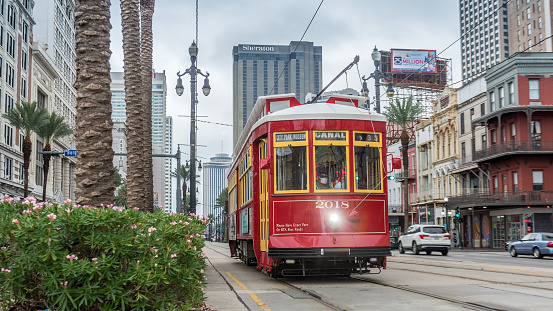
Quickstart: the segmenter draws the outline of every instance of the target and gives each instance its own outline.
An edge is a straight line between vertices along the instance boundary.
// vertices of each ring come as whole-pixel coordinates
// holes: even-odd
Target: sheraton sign
[[[242,45],[242,51],[264,52],[274,52],[275,50],[273,46],[262,46],[246,45]]]

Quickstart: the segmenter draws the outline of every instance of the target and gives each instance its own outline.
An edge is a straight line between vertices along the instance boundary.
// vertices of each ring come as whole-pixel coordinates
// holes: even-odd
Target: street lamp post
[[[177,200],[176,198],[177,207],[176,209],[177,213],[183,213],[184,211],[182,207],[182,198],[181,189],[182,185],[181,182],[181,167],[180,158],[181,154],[180,149],[180,145],[178,145],[177,152],[176,151],[177,164],[177,168],[176,172],[177,178]]]
[[[449,223],[449,212],[447,204],[448,202],[448,198],[446,197],[444,197],[444,205],[446,212],[445,214],[446,218],[446,226],[448,233],[450,228]]]
[[[190,213],[195,215],[196,211],[196,108],[197,98],[196,83],[197,75],[199,74],[205,78],[202,90],[204,95],[208,96],[210,92],[209,78],[209,73],[203,74],[200,69],[196,67],[196,63],[198,51],[198,48],[194,40],[189,49],[189,53],[191,61],[191,65],[182,75],[179,70],[177,74],[178,78],[177,81],[176,92],[178,96],[182,95],[184,91],[181,76],[189,74],[191,78],[191,115],[190,144]]]
[[[376,105],[375,110],[377,113],[381,113],[380,104],[380,86],[382,86],[381,81],[383,79],[387,81],[387,88],[386,92],[388,98],[392,98],[395,92],[394,91],[391,78],[390,78],[385,74],[380,71],[381,59],[381,52],[375,47],[371,55],[374,62],[375,67],[375,71],[369,75],[366,79],[364,75],[362,78],[363,82],[362,88],[363,87],[362,91],[363,95],[368,97],[369,92],[366,81],[373,78],[375,82],[375,101]]]

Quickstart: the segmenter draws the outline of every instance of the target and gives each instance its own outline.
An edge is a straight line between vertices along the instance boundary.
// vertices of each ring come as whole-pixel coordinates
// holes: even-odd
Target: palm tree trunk
[[[143,85],[142,89],[144,93],[143,100],[144,113],[145,117],[143,128],[144,158],[145,170],[145,197],[146,209],[152,212],[154,211],[153,192],[153,171],[152,148],[152,71],[153,36],[152,29],[152,16],[153,16],[155,0],[140,0],[141,24],[141,50],[142,72]]]
[[[46,193],[48,177],[49,168],[51,157],[50,155],[43,155],[43,175],[44,179],[43,182],[43,186],[42,201],[46,203]],[[43,148],[43,151],[51,151],[51,145],[49,144]]]
[[[28,197],[29,191],[29,186],[28,188],[29,180],[29,175],[30,157],[32,150],[32,143],[29,137],[27,136],[26,136],[23,143],[24,167],[24,198]]]
[[[77,204],[96,206],[113,203],[115,198],[114,189],[115,191],[112,141],[111,98],[110,86],[111,82],[109,58],[111,54],[110,47],[110,0],[76,0],[75,16],[76,34],[76,68],[77,72],[75,86],[77,90],[76,137],[76,145],[78,152],[76,174],[75,200]]]
[[[144,159],[145,160],[143,139],[144,140],[142,129],[146,118],[144,112],[142,96],[150,96],[142,92],[140,37],[139,0],[121,0],[124,63],[125,98],[126,106],[127,134],[127,196],[127,203],[130,208],[138,208],[147,212],[144,187],[146,179],[144,175],[145,167]]]
[[[402,152],[403,170],[402,177],[404,177],[402,184],[403,192],[403,200],[404,221],[404,225],[403,232],[405,232],[409,226],[409,215],[410,217],[409,208],[409,191],[408,182],[409,172],[408,151],[409,137],[407,131],[403,130],[400,137],[402,146]]]

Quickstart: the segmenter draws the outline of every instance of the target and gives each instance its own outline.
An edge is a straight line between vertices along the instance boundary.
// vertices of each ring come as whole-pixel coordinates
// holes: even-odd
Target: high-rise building
[[[32,6],[28,3],[24,5],[17,2],[0,0],[0,52],[0,100],[1,104],[0,115],[0,193],[15,196],[23,196],[23,156],[22,151],[24,134],[1,116],[16,106],[14,104],[22,100],[31,102],[30,86],[32,78],[30,64],[31,41],[33,28]],[[34,185],[30,182],[29,190],[35,196]],[[36,135],[32,135],[31,139],[35,148]]]
[[[290,93],[295,93],[300,103],[304,103],[305,95],[310,92],[316,94],[322,89],[322,46],[314,46],[312,42],[303,42],[293,41],[288,45],[262,45],[240,44],[233,47],[233,146],[235,145],[259,96]]]
[[[462,78],[465,83],[475,78],[487,69],[500,62],[509,56],[509,31],[507,13],[507,4],[508,0],[492,0],[488,1],[476,0],[460,0],[461,59],[462,63]]]
[[[531,52],[552,52],[552,16],[551,12],[553,0],[515,0],[507,3],[509,34],[509,51],[511,54],[524,51]]]
[[[6,19],[7,23],[3,23],[1,38],[5,36],[7,41],[6,46],[9,54],[13,50],[11,34],[15,22],[18,43],[14,46],[18,53],[14,69],[20,67],[21,73],[15,76],[16,84],[18,80],[21,87],[17,92],[16,101],[37,102],[39,106],[64,117],[64,121],[71,127],[75,128],[76,102],[76,91],[73,86],[76,78],[75,51],[75,23],[74,16],[75,0],[13,1],[0,0],[0,12]],[[73,199],[75,184],[74,180],[76,158],[67,156],[51,157],[48,179],[44,181],[43,156],[37,152],[42,150],[45,143],[43,139],[36,135],[32,135],[33,152],[29,169],[29,188],[32,196],[41,197],[44,185],[46,185],[46,199],[61,202],[66,199]],[[52,151],[75,150],[75,138],[73,134],[54,140],[51,144]],[[6,69],[10,71],[10,57],[6,57]],[[9,71],[5,80],[9,84],[9,75]],[[11,102],[7,96],[2,96],[6,101]],[[11,89],[2,87],[7,92]],[[32,72],[32,78],[28,75]]]
[[[170,143],[166,142],[166,137],[172,137],[165,132],[168,130],[172,130],[172,126],[167,127],[166,122],[166,102],[167,92],[166,77],[165,72],[159,73],[153,73],[152,80],[152,146],[153,154],[167,154],[172,150],[166,150]],[[111,72],[112,112],[112,122],[126,122],[126,110],[125,97],[124,76],[124,72]],[[166,164],[166,158],[160,157],[153,157],[154,183],[154,205],[166,207],[166,196],[171,194],[167,192],[167,175],[170,174],[170,168]]]
[[[203,215],[217,215],[223,212],[221,209],[216,210],[215,208],[217,199],[221,193],[221,191],[227,187],[227,175],[232,164],[232,158],[227,154],[222,153],[210,158],[210,162],[203,164]]]
[[[176,213],[176,206],[173,211],[172,197],[173,198],[172,186],[172,182],[173,178],[171,174],[173,170],[172,168],[173,158],[165,158],[165,170],[164,168],[165,176],[165,201],[163,207],[166,213]],[[173,130],[173,120],[171,116],[167,116],[165,119],[165,154],[172,154]]]

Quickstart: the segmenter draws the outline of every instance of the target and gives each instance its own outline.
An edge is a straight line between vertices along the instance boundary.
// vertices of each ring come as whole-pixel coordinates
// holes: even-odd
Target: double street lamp
[[[198,74],[205,77],[204,84],[202,88],[203,93],[206,97],[209,95],[211,88],[209,84],[209,73],[203,74],[201,70],[196,67],[196,63],[198,52],[198,48],[194,40],[192,44],[189,48],[189,53],[191,61],[191,66],[182,73],[178,72],[177,75],[178,76],[176,90],[177,95],[180,96],[184,93],[184,89],[181,77],[184,75],[189,74],[191,79],[191,85],[190,89],[191,93],[191,115],[190,144],[190,208],[189,213],[194,214],[196,213],[196,115],[197,93],[196,87],[197,77]]]
[[[375,82],[375,101],[376,105],[375,110],[377,113],[381,113],[380,104],[380,86],[384,85],[386,84],[381,84],[381,80],[383,79],[388,82],[387,87],[386,93],[388,98],[392,98],[395,94],[392,83],[392,79],[388,77],[380,71],[381,59],[381,52],[375,47],[371,55],[374,62],[375,67],[375,71],[369,75],[366,79],[364,75],[362,78],[363,82],[362,87],[362,92],[364,96],[368,97],[369,92],[366,81],[373,78]]]

